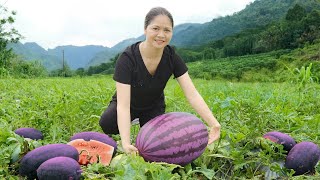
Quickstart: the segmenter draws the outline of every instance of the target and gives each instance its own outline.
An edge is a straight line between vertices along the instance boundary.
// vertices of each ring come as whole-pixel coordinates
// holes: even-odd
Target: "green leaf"
[[[207,156],[219,158],[222,158],[234,160],[234,158],[226,156],[219,154],[211,154],[207,155]]]
[[[215,171],[211,169],[207,169],[201,168],[202,169],[193,170],[193,173],[200,173],[207,177],[209,179],[213,179],[214,175],[215,175]]]
[[[21,145],[19,144],[17,144],[13,151],[13,153],[11,155],[11,163],[14,163],[19,160],[21,151]]]

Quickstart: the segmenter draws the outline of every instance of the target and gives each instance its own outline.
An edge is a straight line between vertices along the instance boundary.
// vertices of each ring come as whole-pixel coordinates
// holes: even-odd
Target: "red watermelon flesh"
[[[114,147],[110,145],[94,140],[86,141],[82,139],[76,139],[69,142],[68,145],[70,145],[74,147],[78,150],[79,154],[79,164],[84,165],[98,163],[98,162],[106,166],[108,166],[110,163],[114,151]]]
[[[204,151],[207,145],[208,141],[208,132],[206,127],[200,119],[193,115],[188,113],[180,112],[173,112],[158,116],[151,120],[142,127],[137,137],[136,142],[136,146],[139,150],[139,154],[147,161],[156,162],[165,162],[174,164],[185,165],[191,162],[200,156]]]

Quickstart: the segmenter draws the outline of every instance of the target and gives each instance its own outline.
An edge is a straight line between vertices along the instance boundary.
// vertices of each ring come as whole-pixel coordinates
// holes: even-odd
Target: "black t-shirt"
[[[139,44],[142,42],[138,42],[126,48],[126,50],[121,54],[117,60],[114,74],[113,79],[118,82],[131,85],[131,108],[134,109],[140,110],[152,108],[154,105],[164,103],[164,92],[163,92],[167,82],[173,73],[175,78],[179,77],[188,71],[188,69],[186,65],[181,58],[177,55],[172,47],[168,45],[164,49],[164,51],[158,66],[154,75],[151,75],[147,69],[144,63],[139,49]],[[113,100],[116,101],[116,93],[113,97]]]

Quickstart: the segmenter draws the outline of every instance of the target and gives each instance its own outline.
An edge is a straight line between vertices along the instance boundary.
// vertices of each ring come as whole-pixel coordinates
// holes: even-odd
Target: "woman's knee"
[[[104,132],[104,133],[109,134],[118,134],[119,132],[117,122],[117,116],[116,105],[112,104],[110,104],[106,110],[101,116],[99,122],[100,127],[101,127]]]

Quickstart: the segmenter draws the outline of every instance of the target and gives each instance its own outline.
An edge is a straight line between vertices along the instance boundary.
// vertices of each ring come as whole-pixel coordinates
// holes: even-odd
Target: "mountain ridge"
[[[199,46],[208,42],[221,39],[239,32],[245,29],[260,27],[283,18],[289,8],[291,8],[296,4],[303,4],[311,9],[314,3],[320,3],[315,0],[304,1],[302,0],[285,0],[281,1],[277,0],[256,0],[249,4],[242,10],[231,15],[212,19],[211,21],[204,23],[188,23],[180,24],[174,27],[174,34],[170,44],[179,48],[188,47]],[[112,58],[126,47],[133,43],[144,39],[144,34],[135,38],[130,38],[122,41],[111,47],[105,47],[98,45],[74,46],[75,45],[60,46],[49,50],[42,49],[31,43],[26,44],[26,47],[22,47],[21,42],[18,48],[13,48],[16,53],[27,57],[24,59],[29,60],[43,58],[51,59],[51,63],[57,63],[57,65],[50,65],[49,69],[59,68],[62,64],[62,49],[64,49],[66,61],[71,69],[86,68],[108,62]],[[46,62],[50,60],[41,60]]]

